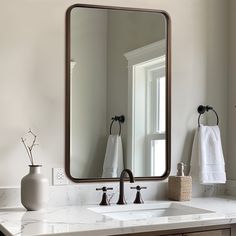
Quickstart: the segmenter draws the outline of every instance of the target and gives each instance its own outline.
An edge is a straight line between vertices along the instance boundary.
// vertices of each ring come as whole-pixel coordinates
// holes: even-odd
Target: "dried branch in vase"
[[[24,146],[30,161],[31,165],[34,165],[34,160],[32,151],[33,151],[34,146],[38,145],[40,144],[36,144],[37,135],[34,134],[30,128],[27,134],[29,134],[33,136],[32,144],[31,145],[27,145],[26,140],[27,142],[27,139],[22,137],[21,136],[21,140]]]

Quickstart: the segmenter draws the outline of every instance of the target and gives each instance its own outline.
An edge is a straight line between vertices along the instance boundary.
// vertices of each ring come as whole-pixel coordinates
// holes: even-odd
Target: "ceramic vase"
[[[29,173],[21,179],[21,202],[22,204],[27,210],[34,211],[43,209],[46,205],[48,201],[48,179],[41,174],[41,165],[30,165],[29,168]]]

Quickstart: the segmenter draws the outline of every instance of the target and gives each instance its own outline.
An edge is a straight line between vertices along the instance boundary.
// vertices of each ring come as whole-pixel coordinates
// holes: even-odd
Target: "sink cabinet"
[[[219,226],[199,227],[194,228],[180,229],[163,231],[149,232],[138,233],[132,234],[125,234],[125,236],[236,236],[236,229],[234,225],[221,225]]]
[[[188,233],[181,234],[184,236],[231,236],[231,234],[230,229],[225,229],[221,230],[214,230],[202,232]]]

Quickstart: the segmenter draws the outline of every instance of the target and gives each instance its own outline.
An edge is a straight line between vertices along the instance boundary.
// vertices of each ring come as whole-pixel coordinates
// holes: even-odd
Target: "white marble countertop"
[[[100,207],[95,205],[71,206],[49,208],[41,211],[27,212],[22,208],[12,208],[0,209],[0,231],[7,235],[16,235],[20,236],[33,235],[49,235],[53,234],[62,235],[87,235],[91,236],[110,235],[154,231],[207,226],[226,224],[232,224],[236,223],[236,197],[223,196],[221,197],[195,198],[188,202],[177,202],[180,204],[205,209],[213,212],[212,213],[188,215],[165,217],[155,217],[143,220],[137,220],[119,221],[92,211],[88,208],[95,207]],[[163,203],[168,203],[171,201],[158,201],[154,202],[149,202],[144,204]]]

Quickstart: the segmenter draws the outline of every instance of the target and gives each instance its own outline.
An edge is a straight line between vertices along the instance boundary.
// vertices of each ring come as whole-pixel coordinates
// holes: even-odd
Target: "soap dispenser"
[[[181,201],[188,201],[191,199],[192,191],[192,180],[191,176],[185,176],[184,173],[184,166],[185,166],[183,162],[181,162],[177,164],[177,175],[175,176],[169,176],[168,181],[168,197],[170,200]]]

